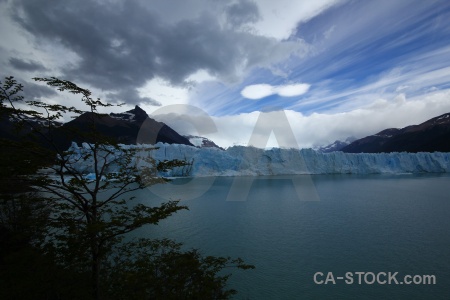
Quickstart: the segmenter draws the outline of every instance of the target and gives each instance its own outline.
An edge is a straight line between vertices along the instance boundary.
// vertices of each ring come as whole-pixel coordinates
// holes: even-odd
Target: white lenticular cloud
[[[299,96],[306,93],[309,90],[310,86],[309,84],[301,83],[300,84],[286,85],[275,87],[274,87],[278,95],[285,97],[288,97]]]
[[[251,85],[246,87],[241,91],[241,95],[246,98],[255,100],[264,98],[266,97],[274,94],[274,91],[272,86],[267,84],[257,84],[255,85]]]
[[[299,96],[305,94],[309,89],[311,85],[304,83],[297,83],[299,84],[281,85],[277,86],[273,86],[268,84],[258,84],[246,86],[241,92],[242,96],[248,99],[257,100],[273,95],[277,94],[283,97],[288,97]]]

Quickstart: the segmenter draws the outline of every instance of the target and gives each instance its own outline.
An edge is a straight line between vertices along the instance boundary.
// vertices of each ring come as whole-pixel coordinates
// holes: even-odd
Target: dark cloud
[[[227,7],[226,12],[228,22],[232,25],[238,27],[244,24],[257,22],[260,18],[259,10],[257,6],[254,2],[246,0],[241,0],[240,2],[234,3]]]
[[[25,85],[23,92],[24,98],[26,100],[36,100],[41,99],[47,97],[51,97],[57,95],[56,91],[46,86],[41,85],[29,82],[28,81]]]
[[[9,60],[9,64],[15,68],[15,69],[23,71],[45,71],[47,70],[43,65],[38,62],[37,62],[30,60],[26,61],[18,58],[10,58]]]
[[[229,81],[235,81],[242,72],[253,66],[266,66],[278,58],[289,56],[298,46],[294,41],[280,43],[273,39],[245,32],[233,30],[231,27],[254,21],[259,17],[256,5],[249,1],[241,1],[228,7],[226,11],[227,19],[233,26],[221,26],[216,15],[206,12],[193,18],[170,23],[149,5],[145,6],[136,1],[118,2],[109,1],[105,2],[87,1],[81,5],[79,1],[56,2],[52,0],[17,0],[15,19],[22,27],[35,36],[38,43],[52,42],[61,44],[78,55],[80,59],[73,67],[61,70],[67,79],[90,84],[94,87],[113,92],[111,95],[129,95],[130,90],[141,87],[148,81],[157,76],[164,78],[174,85],[183,85],[188,76],[200,70],[204,70],[214,76]],[[137,92],[121,101],[154,103],[152,99],[140,98]]]
[[[160,102],[149,97],[140,97],[137,92],[136,89],[123,89],[116,93],[108,93],[106,96],[108,101],[112,102],[121,103],[126,103],[130,104],[135,105],[140,103],[154,106],[159,106],[163,105]]]

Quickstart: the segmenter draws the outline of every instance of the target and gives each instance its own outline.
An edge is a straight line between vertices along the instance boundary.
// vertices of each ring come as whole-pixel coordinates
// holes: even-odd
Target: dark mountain
[[[118,143],[126,144],[147,143],[153,144],[159,142],[171,144],[183,144],[192,146],[188,139],[180,135],[175,131],[164,123],[155,121],[154,119],[149,118],[148,114],[137,105],[134,109],[121,113],[101,114],[89,113],[85,113],[65,124],[61,127],[61,131],[72,132],[69,136],[64,138],[63,145],[69,147],[71,141],[80,142],[91,142],[86,139],[86,132],[93,132],[92,127],[94,125],[96,130],[102,138],[106,138]],[[90,140],[94,140],[98,137],[92,136]]]
[[[10,140],[17,140],[19,135],[24,134],[25,134],[31,130],[27,129],[25,130],[22,128],[16,128],[14,123],[6,117],[4,117],[0,119],[0,137],[1,139]],[[15,131],[19,130],[20,134]]]
[[[96,140],[108,140],[119,143],[127,144],[146,143],[152,143],[162,142],[172,144],[183,144],[193,146],[188,139],[180,135],[170,127],[163,123],[150,118],[144,110],[137,106],[133,109],[123,113],[99,114],[87,112],[64,124],[58,124],[51,133],[57,146],[63,149],[67,149],[73,140],[78,143],[85,142],[92,142]],[[14,122],[8,119],[4,118],[0,121],[1,126],[0,137],[7,139],[19,139],[25,137],[25,134],[30,132],[29,126],[25,125],[18,135],[14,130]],[[35,124],[40,125],[41,120],[30,120]]]
[[[4,114],[0,119],[0,161],[3,184],[3,190],[9,192],[23,192],[27,187],[26,183],[19,177],[24,172],[35,172],[41,166],[53,163],[54,152],[51,151],[43,136],[35,134],[35,129],[38,129],[44,136],[50,133],[48,121],[37,117],[24,119],[24,122],[18,122]],[[62,125],[61,123],[52,121],[50,128],[56,129]],[[31,154],[34,159],[27,159]]]
[[[450,112],[449,113],[436,117],[418,125],[413,125],[400,129],[392,128],[384,130],[376,134],[357,140],[341,149],[341,151],[351,153],[363,153],[398,152],[450,152]]]
[[[337,140],[331,144],[324,146],[320,147],[316,149],[315,150],[322,153],[327,153],[337,151],[341,151],[341,149],[355,141],[357,139],[354,137],[349,137],[344,141]]]
[[[5,116],[0,118],[0,138],[11,140],[20,140],[25,136],[31,133],[34,127],[39,128],[48,128],[47,120],[40,118],[34,117],[36,118],[28,118],[24,119],[24,122],[14,122],[12,119]],[[60,127],[63,123],[52,121],[52,127],[56,128]]]

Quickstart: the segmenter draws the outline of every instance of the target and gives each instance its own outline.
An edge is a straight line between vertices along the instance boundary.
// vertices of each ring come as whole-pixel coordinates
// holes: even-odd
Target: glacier
[[[321,153],[311,149],[285,149],[275,148],[267,150],[252,147],[234,146],[224,150],[216,148],[200,148],[184,145],[159,143],[154,145],[119,145],[123,149],[134,149],[136,156],[132,163],[144,165],[149,163],[142,158],[149,157],[158,162],[177,159],[185,161],[190,164],[161,172],[160,175],[170,177],[204,177],[208,176],[275,175],[310,174],[379,174],[388,173],[392,174],[407,173],[450,173],[450,153],[435,152],[431,153],[347,153],[339,152]],[[84,143],[80,146],[73,142],[67,153],[79,171],[87,174],[93,172],[93,165],[92,158],[83,159],[90,150],[89,146]],[[109,167],[108,172],[116,172],[115,167],[113,163]],[[120,157],[120,153],[116,153],[114,157],[110,155],[109,159]],[[149,150],[150,146],[155,149]]]

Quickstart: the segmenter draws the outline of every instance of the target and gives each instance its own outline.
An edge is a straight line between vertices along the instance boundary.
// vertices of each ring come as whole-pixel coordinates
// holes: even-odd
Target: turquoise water
[[[322,175],[312,177],[319,201],[301,201],[290,177],[226,177],[195,179],[178,179],[164,187],[166,195],[156,186],[153,191],[143,190],[138,195],[142,202],[151,204],[166,198],[194,198],[180,203],[189,206],[190,210],[180,212],[155,226],[140,230],[139,234],[151,237],[168,237],[184,243],[189,248],[200,248],[203,254],[239,257],[256,266],[256,270],[234,271],[229,283],[231,287],[238,290],[237,299],[450,299],[450,175],[444,175]],[[344,276],[346,272],[361,272],[398,272],[397,279],[401,281],[404,275],[436,275],[436,285],[419,285],[357,284],[357,274],[353,285],[337,279],[336,284],[318,285],[313,282],[315,272],[332,272],[336,276]],[[242,190],[246,201],[226,201],[234,180],[251,180],[250,191]]]

